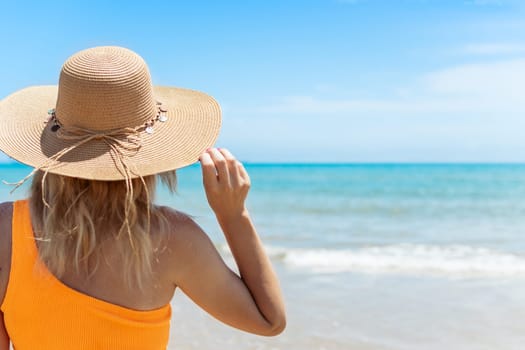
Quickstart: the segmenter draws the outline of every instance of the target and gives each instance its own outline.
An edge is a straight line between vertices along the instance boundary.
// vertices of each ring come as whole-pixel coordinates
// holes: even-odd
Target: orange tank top
[[[124,349],[128,350],[137,349],[165,350],[168,342],[171,308],[169,304],[159,309],[148,311],[137,311],[120,306],[86,295],[68,287],[55,277],[39,259],[29,214],[29,206],[27,201],[14,202],[12,228],[12,251],[10,275],[5,298],[1,306],[4,316],[5,326],[15,350],[51,350],[71,349],[84,350],[109,349],[113,350]]]

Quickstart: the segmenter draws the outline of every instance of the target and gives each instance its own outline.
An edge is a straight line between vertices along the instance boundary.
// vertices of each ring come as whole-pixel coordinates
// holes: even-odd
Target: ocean
[[[169,349],[351,349],[362,350],[469,349],[525,349],[525,189],[525,165],[495,164],[245,164],[252,180],[252,189],[248,198],[248,207],[280,278],[288,310],[288,326],[283,334],[274,338],[263,338],[236,331],[219,323],[193,305],[182,293],[177,292],[173,302],[172,336]],[[172,206],[189,214],[206,230],[227,262],[232,265],[232,260],[219,228],[206,201],[198,165],[178,170],[178,193],[171,196],[163,187],[158,190],[156,202]],[[31,170],[19,165],[0,165],[0,178],[12,182],[24,177]],[[8,186],[1,185],[0,200],[14,200],[25,196],[27,185],[10,195]]]

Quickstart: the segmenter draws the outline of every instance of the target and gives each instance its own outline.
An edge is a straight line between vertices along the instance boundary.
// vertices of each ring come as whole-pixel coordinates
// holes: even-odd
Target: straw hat
[[[142,58],[128,49],[117,47],[96,47],[79,52],[68,59],[62,67],[58,86],[32,86],[16,92],[0,101],[0,149],[16,160],[47,172],[81,178],[99,180],[119,180],[154,174],[179,168],[196,162],[200,154],[213,145],[217,138],[221,124],[221,114],[219,105],[213,98],[203,93],[182,88],[153,86],[147,66]]]

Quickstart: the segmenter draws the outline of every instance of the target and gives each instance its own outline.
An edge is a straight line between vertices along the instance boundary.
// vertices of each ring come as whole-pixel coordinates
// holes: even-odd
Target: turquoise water
[[[253,182],[248,204],[265,245],[279,273],[288,305],[289,323],[287,331],[276,339],[262,339],[231,331],[205,316],[179,295],[174,302],[173,339],[169,348],[196,349],[230,347],[252,349],[443,349],[521,349],[525,341],[525,255],[525,165],[427,164],[277,165],[246,164]],[[156,200],[193,215],[211,236],[226,259],[232,261],[222,235],[207,204],[201,183],[200,168],[196,165],[178,171],[178,193],[173,196],[160,187]],[[1,165],[0,178],[15,182],[25,176],[30,169],[17,165]],[[8,186],[0,186],[0,200],[11,200],[24,197],[27,185],[10,195]]]

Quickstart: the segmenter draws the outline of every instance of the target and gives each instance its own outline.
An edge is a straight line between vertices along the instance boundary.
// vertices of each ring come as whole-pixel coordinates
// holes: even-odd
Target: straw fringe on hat
[[[218,103],[211,97],[203,93],[182,88],[153,86],[146,64],[142,58],[130,50],[118,47],[98,47],[79,52],[68,59],[62,68],[58,86],[35,86],[20,90],[0,101],[0,149],[16,160],[47,172],[92,180],[119,180],[145,176],[184,167],[197,161],[200,154],[215,143],[221,126],[221,112]]]

